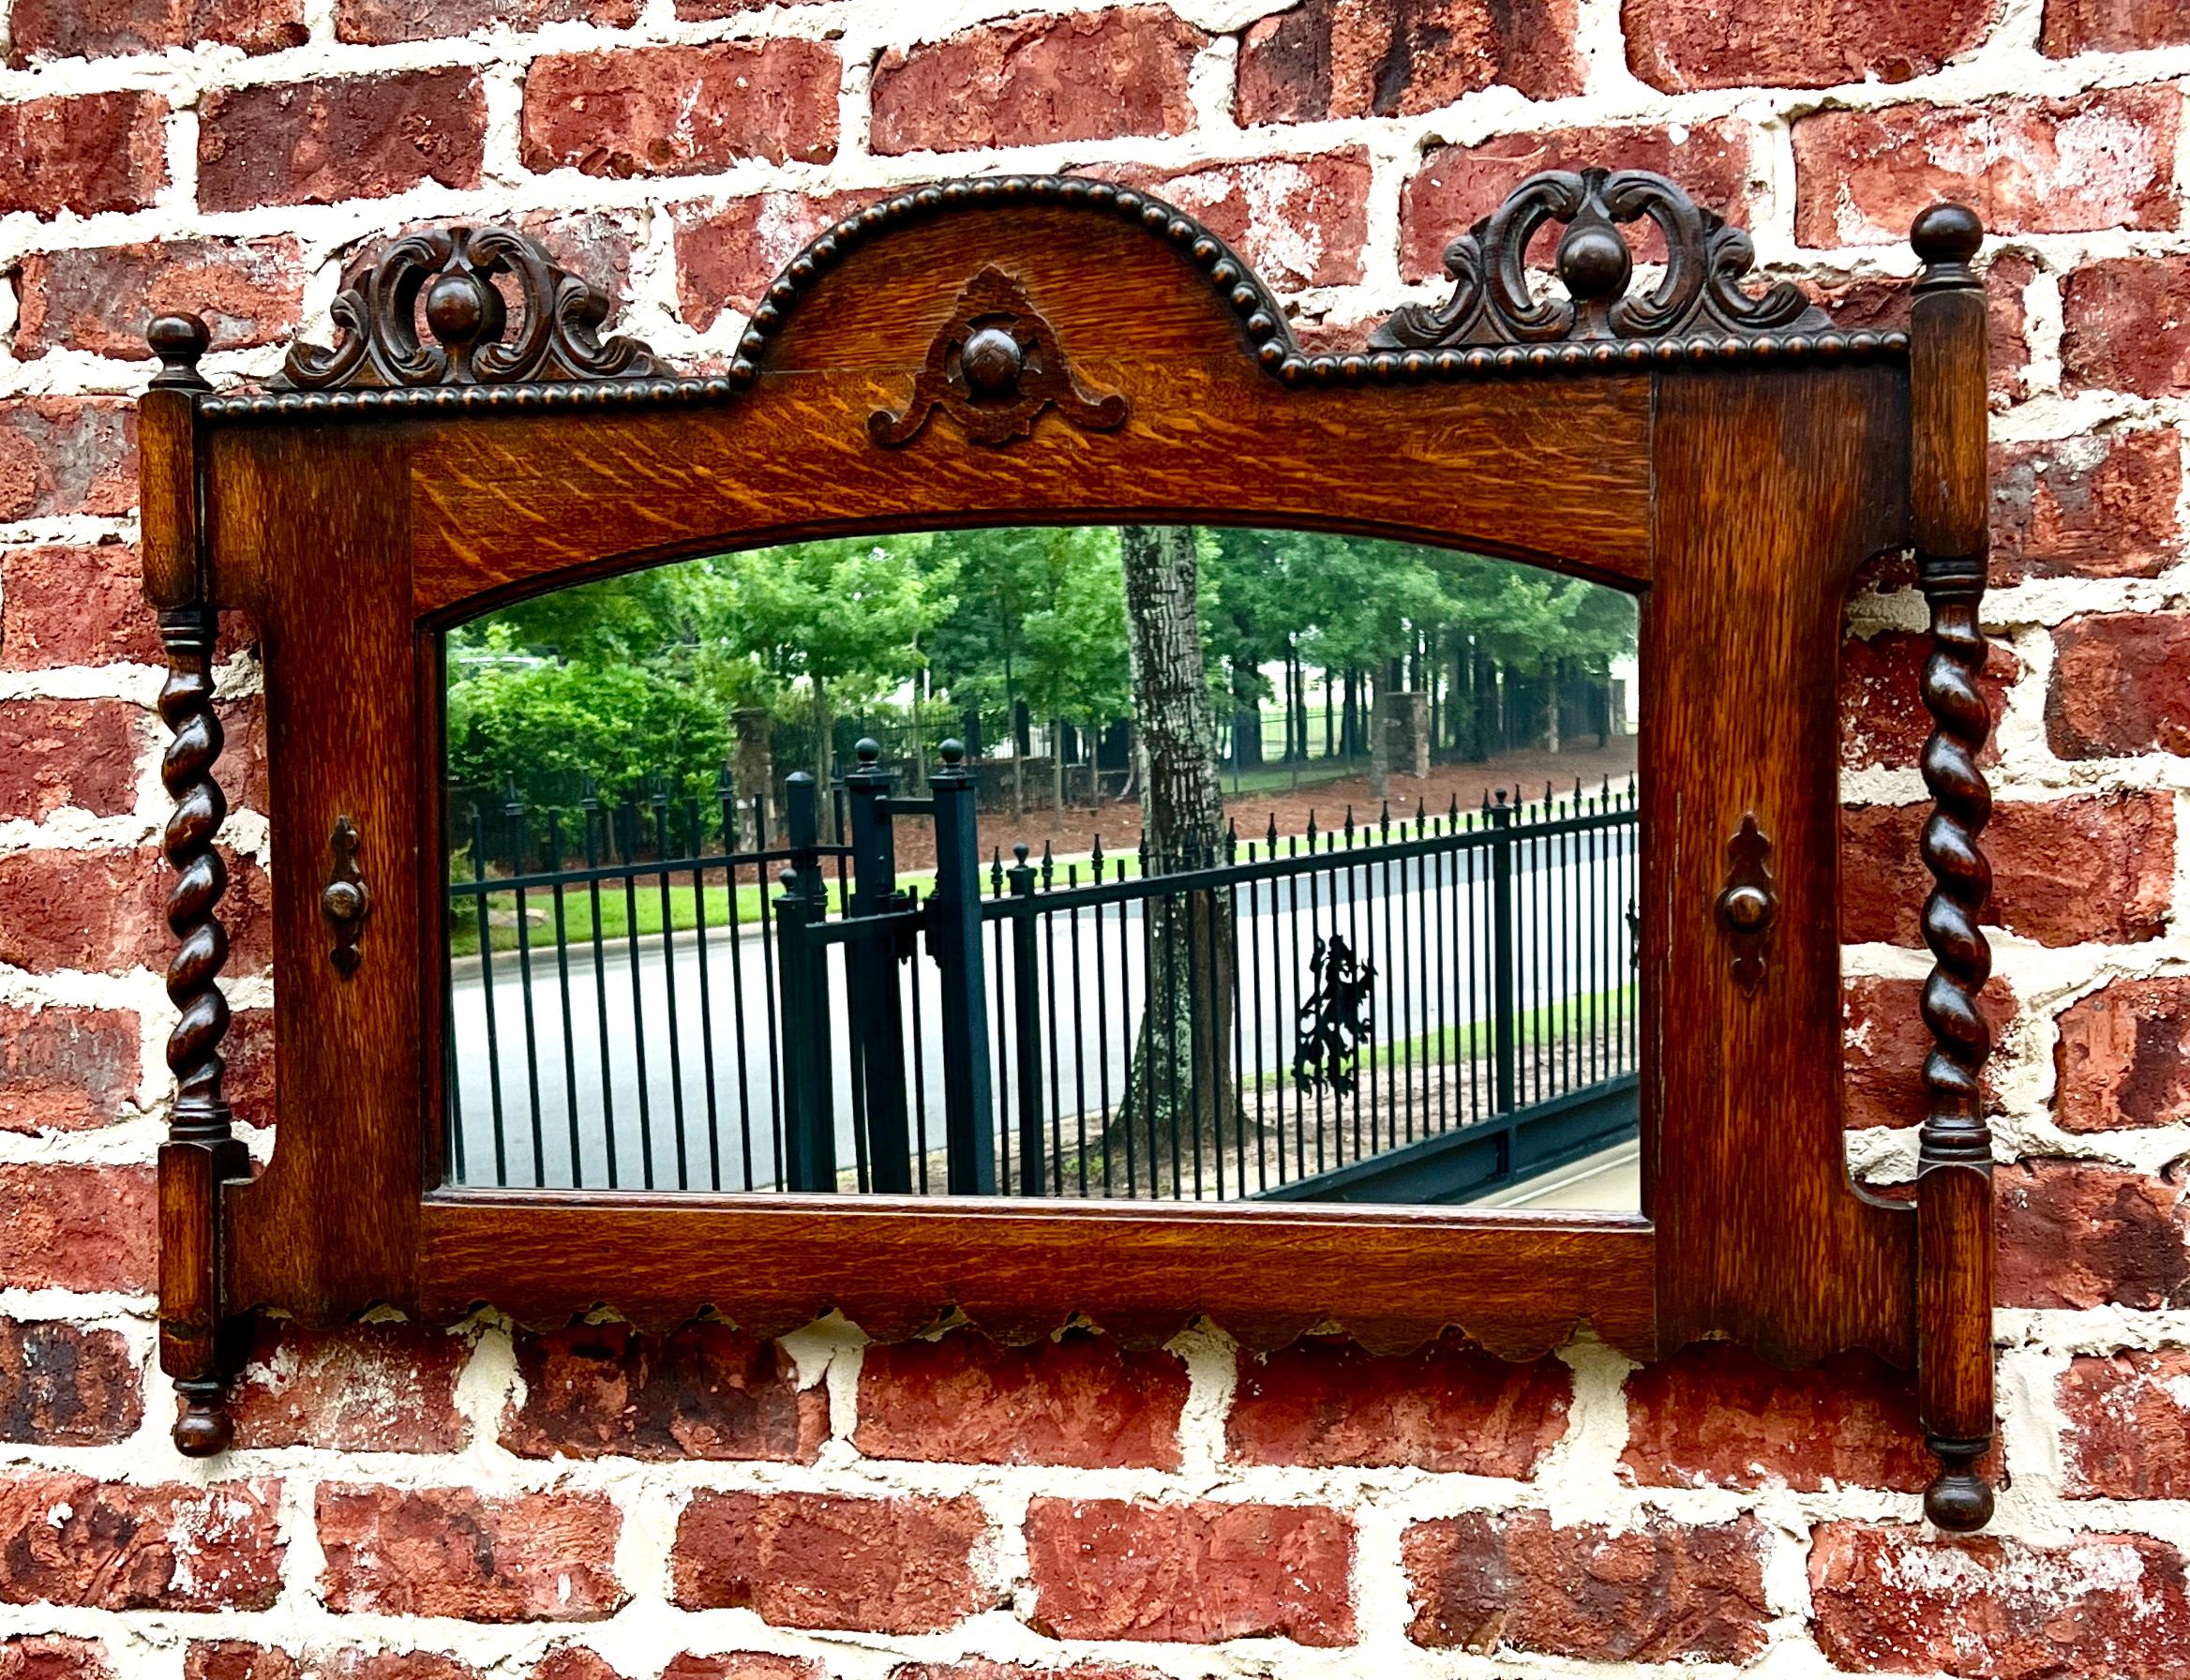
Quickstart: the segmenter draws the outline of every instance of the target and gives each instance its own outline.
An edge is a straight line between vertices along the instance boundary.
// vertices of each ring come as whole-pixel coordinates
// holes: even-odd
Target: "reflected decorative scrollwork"
[[[952,316],[938,334],[903,412],[878,409],[869,415],[868,429],[875,442],[886,447],[901,446],[919,435],[937,408],[948,409],[976,443],[999,445],[1029,435],[1039,415],[1052,407],[1083,431],[1108,432],[1121,426],[1127,414],[1126,400],[1116,392],[1093,398],[1082,391],[1071,372],[1053,327],[1034,308],[1020,283],[993,265],[982,268],[961,292]]]
[[[634,338],[598,336],[610,306],[605,292],[556,264],[535,240],[510,229],[453,226],[423,231],[396,241],[376,262],[352,272],[330,311],[340,335],[333,349],[300,342],[292,346],[275,386],[293,389],[382,388],[648,378],[656,371],[652,352]],[[513,279],[521,312],[513,338],[499,278]],[[419,335],[421,314],[429,338]]]
[[[1328,940],[1318,936],[1310,964],[1316,984],[1297,1011],[1298,1035],[1294,1058],[1295,1082],[1301,1091],[1328,1088],[1342,1096],[1354,1091],[1359,1052],[1373,1037],[1373,966],[1361,962],[1342,936],[1334,934]]]
[[[1371,346],[1387,350],[1670,338],[1698,332],[1742,337],[1827,332],[1832,322],[1792,283],[1781,280],[1755,297],[1739,285],[1755,262],[1748,235],[1696,203],[1675,184],[1651,172],[1596,169],[1540,172],[1519,185],[1501,205],[1448,247],[1444,260],[1455,290],[1444,305],[1403,307],[1371,334]],[[1663,277],[1648,293],[1628,295],[1635,256],[1621,227],[1647,218],[1661,232],[1668,251]],[[1553,262],[1568,296],[1532,297],[1523,265],[1530,244],[1546,222],[1567,223]]]

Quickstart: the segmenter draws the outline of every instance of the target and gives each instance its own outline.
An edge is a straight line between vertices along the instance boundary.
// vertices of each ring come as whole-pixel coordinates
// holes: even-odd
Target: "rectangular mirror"
[[[447,1172],[452,1185],[507,1187],[1290,1201],[1639,1209],[1637,598],[1506,560],[1387,540],[1271,529],[1034,526],[833,539],[692,559],[532,597],[446,634]],[[946,869],[971,882],[980,936],[958,968],[908,925]]]

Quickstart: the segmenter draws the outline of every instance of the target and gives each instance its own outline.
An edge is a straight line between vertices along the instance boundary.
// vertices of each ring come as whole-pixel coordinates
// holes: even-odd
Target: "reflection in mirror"
[[[455,1185],[1477,1205],[1632,1210],[1639,1205],[1637,614],[1632,596],[1510,562],[1378,539],[1263,530],[1047,526],[819,541],[683,562],[535,597],[446,635],[446,1174]]]

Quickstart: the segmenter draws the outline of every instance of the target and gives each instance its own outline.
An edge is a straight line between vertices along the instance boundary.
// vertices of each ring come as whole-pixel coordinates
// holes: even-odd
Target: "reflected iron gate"
[[[1445,1202],[1477,1197],[1634,1136],[1639,1105],[1634,978],[1637,807],[1634,789],[1544,798],[1530,813],[1500,797],[1478,812],[1378,823],[1252,842],[1188,868],[1156,869],[1146,854],[1063,865],[992,856],[984,899],[972,774],[952,742],[924,799],[901,799],[867,742],[846,782],[853,882],[846,915],[828,919],[813,784],[793,779],[787,813],[791,861],[774,906],[785,1056],[785,1188],[928,1193]],[[924,903],[896,884],[893,822],[908,816],[935,821],[938,874]],[[832,1022],[844,1028],[854,1161],[839,1161]],[[832,949],[847,992],[841,1015],[832,999]]]

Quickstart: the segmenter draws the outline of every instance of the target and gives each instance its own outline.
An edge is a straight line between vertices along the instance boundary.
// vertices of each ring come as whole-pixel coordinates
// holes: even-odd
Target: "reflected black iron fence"
[[[758,803],[735,801],[725,779],[716,801],[673,800],[664,790],[611,803],[582,784],[565,806],[531,807],[510,788],[497,800],[451,801],[443,1073],[447,1158],[454,1183],[731,1190],[780,1188],[782,1064],[773,922],[774,873],[794,859],[813,869],[833,861],[841,903],[845,881],[841,789],[832,802],[832,842],[738,848],[738,835],[764,832]]]
[[[1168,868],[1141,852],[1063,861],[980,849],[973,771],[961,760],[940,762],[925,798],[901,796],[871,755],[822,803],[809,776],[789,783],[785,846],[734,851],[735,815],[664,799],[534,820],[514,801],[496,824],[478,815],[450,892],[448,1158],[458,1181],[504,1184],[1189,1199],[1457,1200],[1490,1192],[1633,1136],[1637,1108],[1636,979],[1637,804],[1633,785],[1480,806],[1226,839],[1218,855]],[[937,876],[900,882],[893,864],[896,822],[936,823]]]

